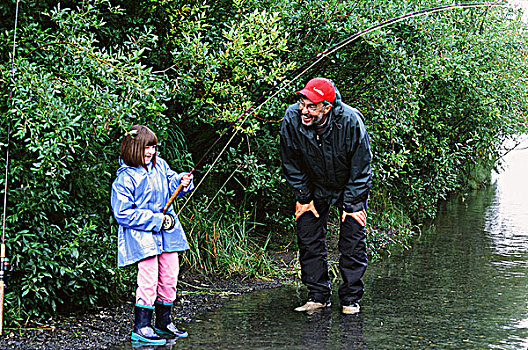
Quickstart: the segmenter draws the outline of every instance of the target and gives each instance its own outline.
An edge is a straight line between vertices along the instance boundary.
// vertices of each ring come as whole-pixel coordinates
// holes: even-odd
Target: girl
[[[161,345],[167,341],[159,335],[170,337],[187,337],[187,333],[177,329],[171,321],[171,313],[172,305],[176,298],[176,291],[179,268],[178,252],[189,249],[185,233],[171,205],[164,215],[162,209],[180,183],[184,186],[178,197],[193,189],[192,174],[179,174],[170,169],[167,163],[156,155],[157,137],[148,127],[140,125],[134,125],[121,142],[121,150],[120,167],[117,172],[117,177],[113,183],[111,200],[114,216],[119,225],[117,246],[118,252],[118,268],[137,263],[138,268],[135,310],[135,322],[131,339]],[[154,309],[156,314],[155,327],[150,326]]]

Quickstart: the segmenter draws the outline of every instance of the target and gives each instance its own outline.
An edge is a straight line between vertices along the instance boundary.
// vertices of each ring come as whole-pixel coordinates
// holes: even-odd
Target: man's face
[[[301,115],[302,123],[307,126],[311,126],[319,123],[323,120],[324,114],[328,113],[331,107],[326,105],[326,108],[322,102],[318,103],[314,103],[310,100],[302,96],[299,102],[299,108]]]

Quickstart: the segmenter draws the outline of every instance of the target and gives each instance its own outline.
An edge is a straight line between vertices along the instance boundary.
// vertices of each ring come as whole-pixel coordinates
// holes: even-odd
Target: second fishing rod
[[[200,181],[191,195],[187,199],[180,209],[178,215],[190,200],[198,188],[220,158],[234,138],[240,130],[236,125],[243,125],[251,114],[252,110],[258,111],[262,106],[296,81],[335,52],[354,42],[367,34],[395,24],[405,20],[429,14],[439,13],[450,10],[459,9],[485,7],[500,7],[511,6],[507,3],[491,2],[475,2],[471,3],[458,3],[434,7],[411,12],[392,18],[369,27],[349,36],[335,44],[330,46],[307,60],[299,67],[291,72],[285,77],[267,90],[254,102],[237,117],[220,135],[207,150],[189,173],[192,174],[216,146],[219,142],[230,130],[234,129],[233,133]],[[163,214],[173,202],[181,190],[181,185],[171,196],[163,210]]]

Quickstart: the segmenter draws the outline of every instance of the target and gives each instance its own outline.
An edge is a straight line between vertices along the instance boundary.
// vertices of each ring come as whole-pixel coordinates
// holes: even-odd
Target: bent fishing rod
[[[5,170],[4,187],[3,209],[2,230],[2,238],[0,246],[0,336],[3,336],[3,310],[5,287],[5,280],[9,271],[11,271],[11,266],[8,259],[6,257],[6,248],[5,241],[6,243],[5,230],[6,226],[7,204],[8,177],[9,171],[9,155],[10,141],[11,125],[8,121],[7,138]],[[15,66],[16,40],[16,35],[18,22],[19,4],[20,0],[16,0],[14,29],[12,59],[12,78],[14,78]],[[10,91],[9,99],[12,104],[13,102],[13,85]]]
[[[288,74],[286,77],[270,88],[245,110],[243,111],[233,123],[228,126],[208,149],[188,174],[192,174],[200,164],[208,155],[224,135],[242,119],[240,125],[244,124],[250,114],[249,113],[252,109],[259,110],[266,102],[275,97],[282,91],[288,87],[325,58],[342,48],[352,43],[361,37],[367,34],[408,19],[428,14],[437,13],[455,9],[473,8],[482,7],[502,7],[511,6],[511,4],[495,2],[475,2],[473,3],[458,3],[430,8],[412,12],[396,17],[390,19],[367,28],[347,37],[343,40],[315,55],[308,60],[298,68]],[[179,210],[178,215],[183,209],[214,166],[240,129],[236,128],[233,134],[200,181],[193,192],[187,199]],[[183,187],[180,185],[172,195],[163,210],[163,214],[173,202]],[[287,77],[295,76],[288,81]],[[273,94],[270,93],[276,90]]]

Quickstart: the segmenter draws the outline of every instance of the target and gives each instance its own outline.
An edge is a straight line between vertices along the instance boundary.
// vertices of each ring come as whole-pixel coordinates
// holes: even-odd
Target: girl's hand
[[[185,174],[182,176],[181,183],[182,184],[184,188],[185,187],[189,186],[189,185],[193,179],[193,174]]]

